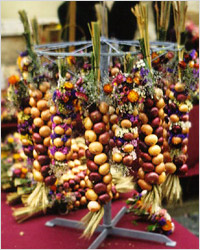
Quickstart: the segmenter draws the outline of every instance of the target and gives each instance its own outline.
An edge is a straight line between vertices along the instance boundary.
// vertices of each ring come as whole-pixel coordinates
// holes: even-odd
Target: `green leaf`
[[[137,226],[138,224],[135,219],[134,221],[133,219],[132,224]]]
[[[157,227],[156,224],[154,225],[148,225],[147,227],[147,231],[155,231]]]

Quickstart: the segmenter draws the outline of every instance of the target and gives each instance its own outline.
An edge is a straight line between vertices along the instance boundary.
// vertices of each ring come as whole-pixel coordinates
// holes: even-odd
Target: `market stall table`
[[[77,229],[72,229],[61,227],[50,228],[45,226],[45,222],[55,218],[55,215],[48,215],[30,219],[21,224],[17,224],[12,216],[12,210],[6,203],[6,194],[2,193],[1,201],[2,201],[2,214],[1,240],[2,238],[1,247],[3,249],[87,249],[90,244],[95,238],[96,234],[89,240],[80,239],[81,231]],[[168,249],[172,248],[161,244],[144,241],[135,240],[122,237],[123,238],[109,236],[100,246],[101,249],[134,249],[132,248],[141,249]],[[177,242],[176,249],[199,249],[199,239],[185,228],[177,222],[173,220],[175,224],[175,232],[169,237],[173,240]],[[138,225],[134,225],[130,222],[134,219],[130,214],[126,214],[116,226],[139,230],[144,230],[148,223],[138,222]],[[132,196],[130,193],[125,195],[119,200],[112,203],[112,216],[115,216],[121,207],[125,205],[125,199]],[[76,220],[80,220],[87,212],[87,209],[81,209],[81,210],[73,212],[66,216],[56,216],[58,217]]]

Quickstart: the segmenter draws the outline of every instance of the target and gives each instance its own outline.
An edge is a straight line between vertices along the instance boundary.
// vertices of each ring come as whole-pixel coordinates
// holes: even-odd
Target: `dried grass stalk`
[[[143,56],[147,61],[148,66],[151,71],[151,64],[150,47],[149,40],[148,23],[148,14],[146,5],[140,3],[136,5],[134,9],[133,7],[131,10],[136,17],[140,34],[140,35],[141,42],[145,42],[143,43],[145,44],[140,47],[144,46]]]
[[[173,174],[168,174],[166,179],[164,183],[161,186],[163,199],[166,199],[167,203],[170,204],[174,204],[178,202],[181,202],[182,189],[180,183],[179,177],[177,175]]]
[[[169,24],[170,16],[171,1],[161,1],[161,9],[159,13],[159,11],[157,2],[156,1],[155,7],[156,15],[157,33],[157,39],[161,41],[165,41],[166,39],[167,32]]]
[[[46,211],[49,206],[49,202],[47,196],[47,195],[49,191],[48,189],[43,182],[38,182],[36,187],[32,193],[28,196],[26,195],[22,196],[22,202],[24,203],[25,207],[14,209],[13,215],[17,221],[19,223],[24,221],[38,213],[46,213]]]
[[[129,176],[124,176],[123,173],[119,172],[116,172],[111,166],[112,181],[115,186],[115,187],[117,191],[117,192],[122,193],[126,193],[131,191],[135,189],[135,183],[133,181],[133,177]]]
[[[99,211],[95,212],[89,212],[86,216],[81,219],[81,222],[83,222],[83,225],[86,227],[82,235],[81,236],[82,239],[84,237],[90,239],[94,232],[98,226],[100,222],[103,217],[104,213],[104,207],[100,207],[102,208]]]
[[[140,209],[143,210],[143,209],[148,210],[149,208],[151,212],[150,212],[151,214],[157,212],[159,208],[161,205],[161,197],[162,195],[161,190],[162,192],[160,185],[153,185],[153,189],[145,194],[143,197],[142,195]]]

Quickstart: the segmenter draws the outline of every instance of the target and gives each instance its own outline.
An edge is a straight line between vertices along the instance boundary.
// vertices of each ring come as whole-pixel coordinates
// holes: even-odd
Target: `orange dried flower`
[[[69,98],[70,97],[66,96],[63,98],[63,100],[65,103],[68,102]]]
[[[9,77],[8,80],[9,84],[14,85],[20,81],[20,79],[18,75],[13,75]]]
[[[133,80],[132,77],[128,76],[126,80],[126,82],[131,84],[132,82],[133,84]]]
[[[135,76],[137,77],[134,77],[134,82],[139,85],[140,81],[139,77]]]
[[[160,57],[159,59],[158,54],[155,52],[153,52],[151,56],[152,58],[153,59],[157,57],[158,57],[157,59],[153,60],[153,63],[156,64],[160,62]]]
[[[70,82],[65,82],[64,87],[67,89],[73,89],[74,87],[74,85]]]
[[[131,90],[128,94],[127,98],[128,98],[129,101],[133,103],[138,101],[139,96],[137,92],[133,90]]]
[[[112,92],[113,88],[111,85],[112,84],[105,84],[103,88],[104,92],[108,94],[110,94]]]
[[[20,175],[20,178],[23,178],[21,179],[25,178],[26,175],[23,173]]]
[[[165,231],[170,231],[172,228],[172,224],[170,220],[167,220],[165,225],[162,226],[162,229]]]
[[[140,200],[139,199],[136,203],[139,208],[142,204],[142,201]]]
[[[76,112],[81,111],[82,107],[81,109],[81,103],[79,101],[76,103],[75,110]]]

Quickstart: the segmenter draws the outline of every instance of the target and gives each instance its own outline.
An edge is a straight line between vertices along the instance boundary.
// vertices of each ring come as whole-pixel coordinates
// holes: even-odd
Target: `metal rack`
[[[104,211],[103,224],[98,226],[95,232],[100,232],[100,233],[88,249],[96,249],[104,240],[107,236],[112,235],[131,238],[135,239],[146,240],[166,244],[164,245],[169,246],[173,247],[176,246],[176,242],[164,235],[136,230],[127,229],[118,227],[115,226],[127,211],[126,207],[122,207],[118,214],[112,219],[111,212],[111,202],[110,202],[104,206]],[[35,46],[35,51],[38,56],[43,56],[50,60],[54,62],[67,56],[84,57],[90,57],[91,53],[82,51],[92,48],[92,41],[79,41],[77,42],[71,42],[52,44],[47,44],[43,45]],[[124,56],[127,54],[135,55],[140,52],[139,47],[139,41],[120,41],[116,40],[108,39],[101,37],[101,61],[100,65],[102,81],[106,77],[108,73],[108,69],[109,57],[118,56]],[[59,218],[54,219],[45,223],[45,225],[51,227],[56,226],[60,226],[79,229],[83,226],[81,222],[72,220]],[[161,56],[167,53],[167,51],[178,51],[176,44],[168,42],[151,42],[151,53],[162,50],[164,52],[158,56]],[[55,50],[67,48],[71,46],[83,46],[72,52],[55,52]],[[135,51],[124,52],[119,49],[119,45],[127,45],[138,49]],[[51,58],[49,57],[55,57],[56,60]],[[158,58],[154,58],[155,61]]]
[[[78,41],[74,42],[69,42],[57,43],[37,45],[34,47],[36,52],[38,56],[43,56],[49,59],[50,56],[55,57],[58,59],[64,58],[68,56],[83,57],[87,56],[88,57],[92,56],[90,52],[83,52],[84,50],[93,48],[92,47],[92,42],[90,41]],[[139,49],[140,47],[139,41],[135,40],[123,40],[108,39],[104,37],[101,37],[101,48],[105,48],[101,50],[101,56],[104,57],[125,56],[126,54],[135,55],[141,52]],[[177,48],[177,44],[169,42],[165,42],[155,41],[154,42],[150,42],[151,49],[150,47],[151,53],[156,52],[161,50],[164,51],[163,54],[160,54],[159,57],[163,55],[169,51],[177,51],[181,50]],[[71,47],[71,46],[80,47],[72,52],[55,52],[55,50],[64,49]],[[125,52],[121,50],[120,50],[119,46],[126,46],[134,47],[138,50]],[[152,61],[157,59],[158,58],[154,58]],[[107,46],[108,50],[105,49]],[[53,61],[53,59],[49,60]]]

